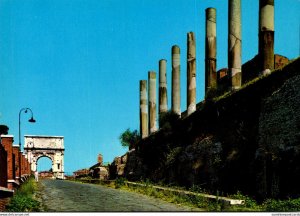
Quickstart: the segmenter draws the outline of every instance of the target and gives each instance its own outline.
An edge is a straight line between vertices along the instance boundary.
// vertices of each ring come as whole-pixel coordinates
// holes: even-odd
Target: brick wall
[[[21,167],[20,158],[20,147],[18,146],[13,146],[13,150],[14,160],[15,161],[14,166],[14,174],[16,180],[17,178],[17,181],[20,177],[20,165]]]
[[[13,136],[11,135],[1,135],[1,141],[3,146],[7,153],[7,176],[8,182],[7,186],[9,189],[13,189],[13,185],[12,181],[14,180],[14,164],[13,149],[12,145],[13,141]]]
[[[25,174],[25,157],[22,153],[21,156],[21,176]]]
[[[0,187],[7,187],[7,153],[2,145],[0,143]]]

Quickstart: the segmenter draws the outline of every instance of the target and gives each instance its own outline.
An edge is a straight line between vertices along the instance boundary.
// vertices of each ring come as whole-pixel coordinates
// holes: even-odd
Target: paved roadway
[[[39,191],[37,194],[38,199],[42,202],[45,207],[47,212],[110,212],[114,211],[127,212],[139,211],[137,212],[152,211],[196,211],[201,209],[189,208],[191,207],[180,206],[157,199],[145,196],[140,194],[109,188],[100,185],[86,184],[75,182],[59,180],[53,180],[46,179],[39,181]]]

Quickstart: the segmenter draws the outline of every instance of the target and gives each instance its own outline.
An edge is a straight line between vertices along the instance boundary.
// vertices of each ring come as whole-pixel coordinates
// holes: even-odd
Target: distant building
[[[94,178],[99,178],[101,180],[107,180],[109,177],[108,166],[103,165],[103,157],[100,153],[97,158],[97,163],[90,167],[89,169],[90,175]]]
[[[40,171],[39,173],[39,177],[42,178],[53,178],[54,174],[53,176],[53,172],[49,171]]]
[[[75,178],[84,177],[84,176],[88,176],[89,172],[89,169],[82,169],[78,170],[74,172],[73,173]]]

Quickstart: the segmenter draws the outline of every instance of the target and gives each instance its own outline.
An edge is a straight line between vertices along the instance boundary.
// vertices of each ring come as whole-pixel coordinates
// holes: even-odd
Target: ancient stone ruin
[[[213,193],[220,191],[231,194],[240,191],[263,199],[267,197],[292,197],[300,193],[296,181],[287,179],[299,179],[299,147],[300,139],[298,135],[300,118],[299,90],[300,86],[299,59],[291,62],[285,57],[274,53],[274,1],[264,0],[259,0],[259,34],[258,41],[259,45],[258,54],[242,66],[241,7],[241,0],[228,0],[228,67],[217,70],[216,47],[217,33],[216,8],[206,8],[205,67],[205,100],[198,103],[194,100],[197,92],[196,85],[196,74],[202,74],[196,72],[196,35],[192,32],[187,33],[187,72],[186,76],[187,84],[187,110],[181,113],[180,100],[180,46],[174,45],[171,50],[172,61],[169,68],[166,60],[159,60],[159,89],[158,112],[160,116],[168,112],[167,96],[167,68],[171,69],[171,107],[169,112],[176,114],[179,119],[172,120],[172,124],[164,128],[160,121],[158,131],[155,120],[156,107],[155,90],[156,75],[149,73],[148,80],[149,91],[147,99],[147,80],[140,80],[140,131],[142,139],[136,146],[124,155],[116,158],[110,167],[111,178],[122,176],[132,180],[147,179],[189,187],[197,185]],[[285,102],[279,102],[282,96]]]

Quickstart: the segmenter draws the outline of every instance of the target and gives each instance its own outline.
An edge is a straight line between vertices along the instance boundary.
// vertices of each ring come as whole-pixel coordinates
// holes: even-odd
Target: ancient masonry
[[[234,91],[239,89],[243,82],[242,77],[247,77],[247,74],[242,74],[242,60],[241,9],[241,0],[228,0],[228,69],[222,69],[217,72],[216,57],[217,50],[216,43],[216,34],[217,30],[216,19],[216,8],[207,8],[206,11],[205,64],[205,99],[212,97],[214,90],[224,91],[225,90]],[[189,116],[196,110],[196,38],[192,31],[187,34],[187,110],[184,116],[181,112],[180,102],[181,104],[180,90],[180,48],[176,44],[172,48],[172,60],[171,107],[171,111],[181,117]],[[259,43],[258,60],[254,59],[254,63],[259,65],[259,69],[260,73],[256,75],[265,75],[275,68],[277,55],[274,56],[274,0],[259,0]],[[149,72],[148,79],[149,90],[148,97],[148,111],[147,108],[147,81],[143,80],[140,81],[140,131],[142,138],[146,138],[150,134],[157,131],[156,122],[156,72]],[[167,61],[163,59],[159,61],[159,115],[168,111],[167,102]],[[279,58],[284,60],[284,56]]]

